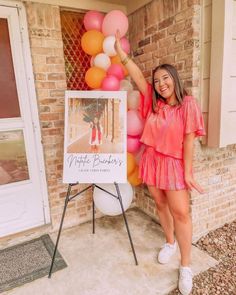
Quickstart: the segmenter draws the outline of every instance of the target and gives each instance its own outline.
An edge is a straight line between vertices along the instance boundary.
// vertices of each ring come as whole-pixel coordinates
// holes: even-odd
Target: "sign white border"
[[[64,144],[64,154],[63,177],[63,183],[126,183],[127,181],[127,108],[127,91],[65,91],[65,121]],[[122,139],[123,146],[122,153],[67,153],[68,142],[68,128],[69,100],[70,98],[93,99],[120,99],[120,107],[122,114],[122,118],[124,118],[122,134],[123,138]]]

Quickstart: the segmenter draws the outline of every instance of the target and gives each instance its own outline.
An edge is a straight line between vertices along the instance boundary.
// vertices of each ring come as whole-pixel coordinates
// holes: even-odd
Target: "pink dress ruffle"
[[[140,161],[139,168],[139,175],[146,184],[150,185],[154,185],[159,188],[165,190],[176,190],[185,189],[183,161],[183,143],[185,134],[194,132],[196,136],[201,136],[205,135],[204,124],[202,114],[199,106],[195,99],[191,96],[184,97],[182,104],[175,106],[169,106],[163,101],[159,100],[155,109],[155,112],[152,111],[152,97],[153,93],[151,85],[149,85],[145,95],[141,95],[140,111],[142,118],[146,120],[142,136],[140,140],[146,147]]]
[[[167,156],[157,152],[153,147],[147,146],[144,151],[141,158],[139,166],[139,173],[143,182],[149,185],[155,186],[160,189],[165,190],[182,190],[187,188],[184,181],[184,175],[183,162],[182,160]]]

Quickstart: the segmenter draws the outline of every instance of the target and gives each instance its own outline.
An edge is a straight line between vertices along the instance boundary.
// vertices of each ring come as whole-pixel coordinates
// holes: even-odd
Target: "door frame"
[[[0,0],[0,6],[12,7],[17,9],[19,17],[19,26],[21,37],[22,51],[24,62],[24,71],[26,76],[27,92],[27,98],[30,108],[32,124],[36,149],[38,170],[39,170],[40,191],[43,205],[44,217],[44,223],[47,224],[51,222],[50,215],[49,201],[48,194],[45,167],[43,152],[42,140],[39,119],[35,86],[30,47],[28,29],[27,19],[25,7],[22,2],[4,0]]]

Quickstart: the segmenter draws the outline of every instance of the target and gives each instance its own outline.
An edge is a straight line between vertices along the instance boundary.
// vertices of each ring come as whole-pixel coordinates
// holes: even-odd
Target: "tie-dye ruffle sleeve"
[[[183,108],[184,130],[184,134],[195,133],[196,136],[202,136],[206,135],[206,134],[204,126],[203,116],[200,107],[195,99],[191,96],[184,97]]]

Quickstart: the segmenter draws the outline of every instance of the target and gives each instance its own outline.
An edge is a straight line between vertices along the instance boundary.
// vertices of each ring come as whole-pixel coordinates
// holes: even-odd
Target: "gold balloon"
[[[142,180],[138,177],[139,175],[139,169],[137,165],[135,169],[129,176],[128,174],[128,180],[131,185],[136,186],[140,185],[142,182]]]
[[[104,36],[101,32],[95,30],[91,30],[84,33],[81,39],[81,44],[82,48],[87,54],[91,55],[95,55],[99,53],[103,52],[103,42],[105,37]]]
[[[129,176],[135,169],[136,165],[136,161],[134,155],[130,153],[127,153],[127,175]]]
[[[85,81],[89,87],[94,89],[102,87],[101,86],[102,82],[106,75],[105,69],[104,71],[103,69],[96,67],[92,67],[88,69],[85,75]]]

